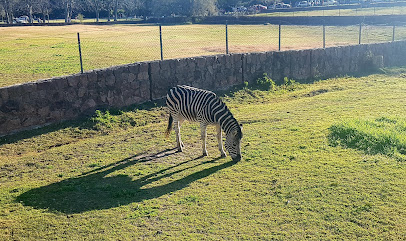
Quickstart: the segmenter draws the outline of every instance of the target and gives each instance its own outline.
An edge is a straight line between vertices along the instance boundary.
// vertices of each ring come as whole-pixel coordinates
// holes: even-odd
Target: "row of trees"
[[[199,16],[216,15],[220,9],[229,9],[236,6],[255,4],[271,4],[274,0],[0,0],[0,14],[8,23],[12,23],[15,16],[26,15],[29,17],[29,21],[33,22],[35,18],[44,21],[51,15],[52,18],[65,18],[65,22],[70,22],[73,17],[80,13],[90,17],[95,17],[98,22],[101,17],[117,21],[118,16],[160,16],[171,16],[175,15],[188,16]]]

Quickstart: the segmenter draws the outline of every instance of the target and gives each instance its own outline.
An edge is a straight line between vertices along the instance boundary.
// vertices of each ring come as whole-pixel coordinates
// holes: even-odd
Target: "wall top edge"
[[[0,90],[5,89],[18,88],[24,86],[29,86],[38,84],[43,83],[56,81],[62,79],[70,78],[75,77],[79,77],[83,75],[87,75],[103,71],[112,70],[133,66],[146,64],[166,62],[167,61],[173,61],[192,60],[197,59],[218,57],[235,56],[241,56],[241,57],[254,54],[263,54],[285,52],[301,52],[314,51],[334,49],[340,48],[360,46],[364,47],[368,46],[392,44],[406,43],[406,40],[398,40],[391,42],[369,43],[349,45],[335,46],[323,48],[303,49],[295,50],[273,51],[264,51],[245,53],[216,54],[212,55],[208,55],[188,57],[171,59],[159,60],[144,61],[112,66],[109,67],[90,70],[83,73],[77,73],[69,75],[57,76],[51,78],[43,79],[39,79],[39,80],[16,84],[8,86],[0,87]]]

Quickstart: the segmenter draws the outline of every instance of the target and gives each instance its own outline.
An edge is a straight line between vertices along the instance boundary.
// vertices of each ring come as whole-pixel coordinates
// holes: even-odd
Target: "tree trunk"
[[[65,12],[65,23],[68,23],[69,21],[69,1],[66,1]]]
[[[12,13],[11,15],[9,11],[6,11],[6,18],[7,24],[12,24],[13,22],[13,18]]]
[[[5,3],[4,9],[5,11],[7,24],[12,24],[13,22],[13,18],[14,18],[13,14],[13,10],[11,4],[13,3],[11,3],[7,0],[3,3]]]
[[[72,0],[69,0],[69,23],[71,23],[73,12],[73,5],[72,7],[73,3]]]
[[[33,13],[32,6],[30,3],[29,8],[29,23],[32,24],[33,22]]]
[[[114,21],[117,21],[118,17],[118,0],[115,0],[114,7]]]
[[[65,12],[65,23],[71,23],[73,11],[73,4],[72,0],[68,0],[66,1]]]
[[[100,11],[97,7],[96,12],[96,22],[99,22],[99,19]]]

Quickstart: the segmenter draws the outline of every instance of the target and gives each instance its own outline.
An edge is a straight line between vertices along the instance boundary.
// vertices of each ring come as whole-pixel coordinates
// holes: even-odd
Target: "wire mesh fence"
[[[3,43],[0,47],[0,56],[8,61],[0,61],[0,86],[4,86],[49,77],[81,72],[77,35],[79,31],[83,67],[83,71],[136,62],[219,54],[287,50],[317,48],[364,43],[373,43],[394,41],[406,39],[406,26],[402,25],[392,26],[384,26],[359,24],[350,26],[300,26],[283,23],[279,25],[268,24],[254,25],[228,25],[224,24],[210,25],[202,25],[196,24],[171,26],[141,25],[73,26],[43,28],[39,27],[28,27],[19,33],[14,32],[10,33],[0,28]]]
[[[394,40],[406,39],[405,26],[399,26],[356,25],[348,26],[305,26],[280,24],[280,25],[265,24],[259,25],[187,25],[165,26],[132,26],[125,30],[108,30],[114,32],[97,37],[91,33],[82,33],[82,41],[85,70],[117,64],[151,60],[168,59],[217,54],[270,51],[300,49],[319,48],[363,43],[369,43],[388,42]]]

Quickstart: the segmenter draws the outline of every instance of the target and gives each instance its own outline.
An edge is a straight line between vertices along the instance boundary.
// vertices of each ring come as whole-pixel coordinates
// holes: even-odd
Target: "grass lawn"
[[[398,6],[394,7],[371,7],[367,8],[347,9],[343,9],[321,10],[316,9],[311,11],[305,11],[283,12],[263,13],[259,14],[255,14],[255,16],[302,16],[300,17],[307,16],[364,16],[387,15],[402,15],[406,14],[406,7],[402,6]]]
[[[76,73],[80,72],[80,65],[77,38],[77,32],[80,32],[84,70],[88,70],[135,62],[160,59],[159,34],[159,27],[150,25],[112,25],[106,26],[73,25],[69,26],[29,26],[0,28],[1,41],[0,50],[0,87],[39,79]],[[225,25],[177,25],[177,26],[162,26],[163,55],[165,59],[207,55],[222,54],[226,53],[225,30]],[[229,52],[234,53],[278,50],[278,25],[229,25],[228,29],[229,39]],[[281,50],[312,48],[319,48],[323,46],[322,26],[301,26],[283,25],[281,31]],[[359,26],[338,27],[328,26],[326,30],[326,46],[358,44]],[[392,41],[392,27],[382,26],[364,26],[362,32],[362,43],[370,43]],[[396,40],[406,39],[406,27],[396,27]]]
[[[44,240],[53,239],[76,240],[218,240],[222,239],[239,240],[326,240],[333,239],[356,240],[404,240],[406,236],[406,165],[403,135],[406,117],[406,68],[386,69],[384,73],[355,78],[351,77],[334,78],[309,84],[279,86],[276,91],[263,91],[247,88],[228,93],[222,97],[235,116],[243,124],[242,161],[232,163],[230,157],[219,159],[214,127],[208,130],[208,157],[200,157],[201,149],[199,126],[195,123],[185,123],[181,131],[186,148],[183,153],[175,153],[175,137],[173,131],[168,139],[163,138],[167,119],[166,110],[158,104],[107,112],[98,112],[90,119],[62,124],[1,139],[0,154],[0,240]],[[372,150],[346,140],[354,140],[352,133],[359,133],[355,136],[374,141],[374,137],[392,136],[392,142],[382,142],[387,148]]]

